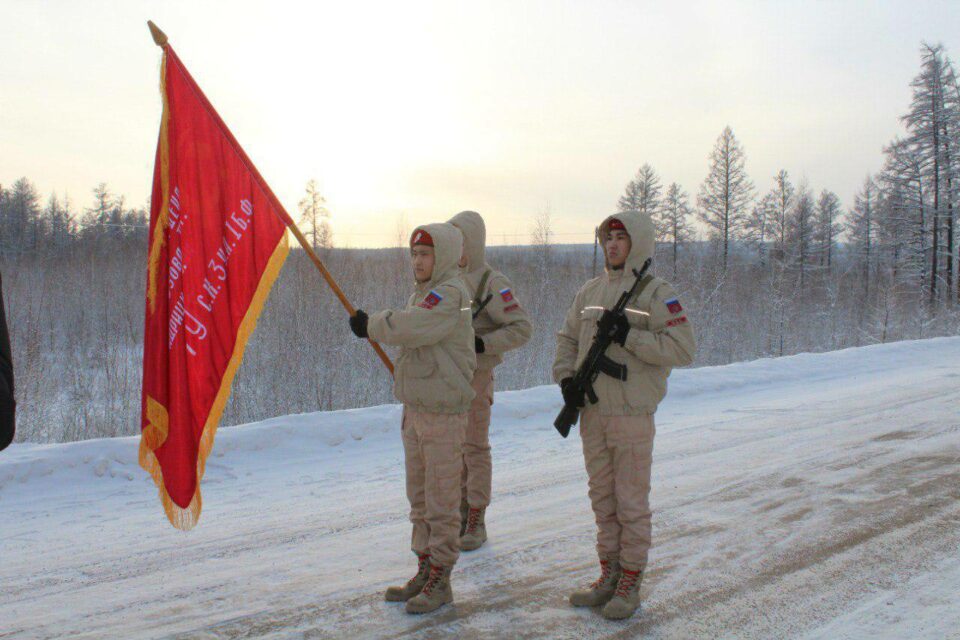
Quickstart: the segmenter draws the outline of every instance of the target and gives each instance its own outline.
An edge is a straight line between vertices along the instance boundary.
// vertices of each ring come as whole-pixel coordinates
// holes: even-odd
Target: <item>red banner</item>
[[[247,342],[287,254],[286,213],[169,45],[165,45],[161,74],[163,109],[152,191],[144,349],[140,465],[154,477],[166,515],[175,527],[188,530],[197,523],[202,507],[200,485],[206,459]]]

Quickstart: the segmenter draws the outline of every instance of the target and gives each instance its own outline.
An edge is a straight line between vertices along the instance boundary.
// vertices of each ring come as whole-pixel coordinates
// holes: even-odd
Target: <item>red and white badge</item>
[[[665,303],[668,309],[671,314],[675,314],[682,313],[683,309],[680,303],[677,298],[671,298],[673,299],[666,300]]]
[[[499,291],[499,293],[504,303],[510,303],[514,298],[512,292],[510,288],[506,288]]]
[[[429,293],[417,306],[427,309],[433,309],[444,297],[433,289]]]

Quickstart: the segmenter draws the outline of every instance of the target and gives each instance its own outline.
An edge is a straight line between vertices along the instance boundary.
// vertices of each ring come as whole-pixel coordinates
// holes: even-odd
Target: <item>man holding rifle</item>
[[[589,482],[589,493],[598,528],[597,547],[601,568],[601,577],[586,589],[570,595],[572,606],[603,606],[602,615],[612,620],[631,617],[639,605],[639,589],[651,542],[650,479],[655,429],[653,415],[666,390],[671,367],[688,365],[694,360],[695,344],[692,326],[670,284],[644,272],[656,249],[654,226],[648,214],[630,211],[605,218],[598,231],[606,258],[605,274],[586,283],[576,295],[559,335],[553,371],[554,380],[560,383],[566,410],[580,408],[580,430]],[[597,342],[602,350],[601,357],[588,358],[591,348]],[[564,433],[562,412],[556,427]],[[594,371],[579,370],[590,364]]]

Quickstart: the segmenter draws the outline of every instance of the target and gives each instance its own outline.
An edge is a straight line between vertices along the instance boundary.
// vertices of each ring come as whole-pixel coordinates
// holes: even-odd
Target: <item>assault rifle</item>
[[[621,380],[626,380],[627,374],[626,367],[614,362],[604,354],[612,341],[613,336],[608,333],[602,335],[598,329],[587,354],[577,370],[570,384],[584,392],[591,403],[596,404],[598,400],[593,388],[593,383],[601,371]],[[554,422],[555,429],[566,439],[571,428],[579,419],[580,407],[573,403],[565,403]],[[611,310],[614,314],[622,314],[628,302],[637,292],[652,261],[649,257],[639,270],[633,269],[636,279],[630,289],[622,294]]]

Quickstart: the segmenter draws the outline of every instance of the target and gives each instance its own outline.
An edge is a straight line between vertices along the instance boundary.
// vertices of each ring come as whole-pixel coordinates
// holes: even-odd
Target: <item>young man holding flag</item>
[[[532,327],[526,311],[522,308],[512,289],[512,284],[505,275],[491,267],[485,260],[485,225],[482,217],[474,211],[462,211],[448,221],[464,234],[464,251],[459,263],[463,279],[472,294],[473,323],[477,358],[477,370],[471,383],[476,396],[470,408],[468,425],[464,444],[461,501],[461,531],[460,548],[464,551],[477,550],[486,540],[485,511],[490,502],[492,477],[492,463],[489,439],[490,408],[493,403],[493,369],[502,362],[502,354],[526,344],[532,333]]]
[[[404,309],[383,311],[369,315],[359,309],[350,319],[350,328],[356,336],[402,348],[395,369],[394,395],[403,403],[402,435],[405,455],[407,495],[411,505],[410,518],[413,524],[411,548],[419,560],[417,574],[401,587],[389,587],[384,597],[389,601],[405,601],[407,613],[426,613],[453,601],[450,573],[458,558],[460,518],[458,512],[464,438],[468,420],[467,413],[475,394],[471,384],[477,364],[471,316],[471,296],[461,279],[457,263],[462,253],[463,238],[460,230],[447,223],[418,226],[411,236],[410,245],[416,288]]]
[[[581,406],[580,431],[589,483],[589,493],[598,528],[597,547],[601,568],[601,577],[586,590],[574,592],[569,599],[573,606],[603,606],[602,613],[605,618],[620,619],[632,616],[639,605],[639,589],[651,542],[651,515],[649,500],[653,443],[655,431],[653,415],[666,392],[667,379],[672,367],[688,365],[694,360],[695,344],[692,326],[669,283],[648,275],[623,313],[616,314],[610,310],[636,280],[632,272],[655,254],[655,231],[649,215],[626,211],[606,218],[598,229],[606,259],[606,274],[587,282],[576,295],[559,335],[553,374],[567,402]],[[587,390],[573,384],[573,377],[598,331],[614,338],[605,355],[628,370],[624,380],[602,372],[593,384],[596,403],[587,403]]]

